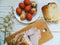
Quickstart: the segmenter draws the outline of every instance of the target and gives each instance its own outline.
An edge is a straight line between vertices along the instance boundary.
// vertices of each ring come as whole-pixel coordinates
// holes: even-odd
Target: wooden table
[[[53,39],[41,45],[60,45],[60,22],[56,23],[58,24],[51,23],[47,23],[48,26],[53,35]],[[14,10],[17,5],[21,0],[0,0],[0,17],[5,17],[3,16],[7,15],[10,10],[10,7],[13,6],[14,8]],[[19,22],[14,19],[12,20],[14,20],[13,29],[13,33],[19,30],[20,29],[21,29],[27,26],[28,25],[23,24]],[[40,9],[44,4],[48,4],[46,3],[53,1],[51,0],[47,1],[49,0],[44,1],[46,0],[38,0],[38,1],[40,5]],[[59,5],[60,1],[58,0],[54,0],[60,7],[60,3]],[[4,37],[2,33],[0,33],[1,38],[0,36],[0,38],[3,39],[3,37]],[[39,16],[40,14],[42,18],[43,16],[41,10],[40,11]],[[7,44],[1,44],[3,42],[1,40],[0,42],[1,45],[5,45]],[[0,18],[0,20],[1,20],[1,19]]]

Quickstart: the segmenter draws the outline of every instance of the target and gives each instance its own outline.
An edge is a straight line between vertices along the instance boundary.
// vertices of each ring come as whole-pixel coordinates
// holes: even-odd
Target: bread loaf
[[[47,21],[51,21],[55,22],[59,20],[60,18],[60,10],[56,3],[54,2],[50,2],[52,3],[49,3],[46,5],[42,7],[42,12],[44,17]]]

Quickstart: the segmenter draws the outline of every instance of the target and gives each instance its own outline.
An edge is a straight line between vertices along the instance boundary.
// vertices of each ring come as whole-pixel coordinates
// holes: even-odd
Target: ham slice
[[[22,33],[19,33],[19,34],[15,36],[14,41],[15,39],[15,44],[18,45],[20,45],[20,43],[25,42],[29,43],[27,44],[26,45],[30,44],[28,45],[38,45],[38,42],[41,37],[40,32],[41,31],[37,28],[36,27],[29,29],[29,30]]]
[[[41,37],[40,32],[40,30],[36,28],[32,28],[27,31],[26,32],[27,36],[29,36],[30,40],[31,41],[33,45],[38,45],[38,42]]]

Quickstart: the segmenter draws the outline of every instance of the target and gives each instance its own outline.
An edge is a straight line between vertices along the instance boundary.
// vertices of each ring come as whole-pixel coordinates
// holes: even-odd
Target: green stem
[[[4,43],[5,45],[6,37],[6,31],[4,34]]]
[[[6,29],[5,27],[4,38],[4,45],[6,41]]]

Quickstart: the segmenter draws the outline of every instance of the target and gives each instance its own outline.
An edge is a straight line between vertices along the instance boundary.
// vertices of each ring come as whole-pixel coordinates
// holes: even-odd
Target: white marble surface
[[[60,22],[56,24],[52,23],[48,24],[47,22],[47,24],[49,28],[52,33],[53,37],[54,38],[49,41],[41,45],[60,45]],[[0,17],[5,17],[3,16],[7,15],[10,10],[10,6],[13,6],[15,8],[20,1],[23,1],[21,0],[0,0]],[[41,7],[49,2],[56,2],[59,6],[60,8],[60,0],[34,0],[37,1],[39,5],[38,4],[40,12],[41,13],[37,13],[41,16],[39,17],[43,17],[41,10]],[[13,18],[14,22],[13,27],[13,32],[15,32],[19,30],[20,29],[25,28],[23,27],[28,26],[26,25],[21,23],[14,19]],[[2,33],[0,31],[0,35],[1,37],[0,38],[3,39],[3,37],[4,37]],[[8,45],[6,44],[1,44],[3,42],[0,41],[1,43],[0,44],[1,45]],[[0,18],[0,20],[1,20],[1,19]]]

